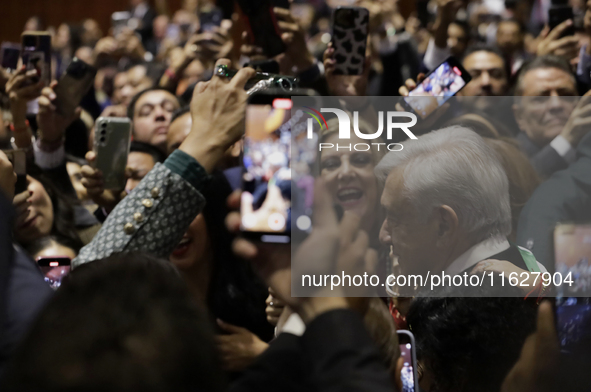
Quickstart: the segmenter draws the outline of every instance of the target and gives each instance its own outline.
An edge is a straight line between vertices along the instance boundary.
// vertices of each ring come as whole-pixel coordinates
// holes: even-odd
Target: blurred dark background
[[[3,20],[0,24],[0,41],[20,42],[20,35],[28,18],[34,15],[41,17],[46,26],[58,26],[64,22],[78,22],[86,18],[94,18],[99,24],[105,35],[111,26],[111,13],[118,11],[124,11],[129,9],[129,2],[125,0],[0,0],[0,16]],[[165,0],[171,13],[181,8],[182,0]],[[150,0],[150,5],[155,6],[154,1]]]

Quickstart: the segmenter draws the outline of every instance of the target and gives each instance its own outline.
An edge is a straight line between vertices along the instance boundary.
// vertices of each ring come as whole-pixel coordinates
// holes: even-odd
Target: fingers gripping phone
[[[404,98],[403,103],[405,107],[423,119],[427,117],[443,104],[451,97],[455,95],[470,82],[471,77],[458,60],[453,57],[450,57],[429,73],[421,83],[416,88],[409,92],[409,96]]]
[[[573,8],[567,5],[552,5],[548,11],[548,23],[550,30],[554,29],[557,26],[567,20],[574,20]],[[561,36],[561,37],[574,35],[575,31],[575,27],[574,24],[565,29]]]
[[[359,75],[363,73],[365,58],[368,33],[369,19],[369,12],[366,8],[354,7],[339,7],[333,12],[332,25],[332,43],[334,50],[335,67],[334,74],[343,75]]]
[[[125,188],[126,180],[125,174],[130,146],[131,136],[131,123],[128,118],[112,117],[99,117],[96,122],[95,126],[94,145],[93,149],[96,155],[94,167],[103,173],[104,189],[122,190]]]
[[[66,70],[65,74],[62,76],[55,89],[56,98],[55,103],[56,108],[59,113],[65,116],[73,115],[76,108],[84,96],[90,89],[94,81],[97,71],[96,69],[79,59],[74,57]]]
[[[70,271],[71,260],[69,257],[61,256],[55,257],[39,257],[36,261],[44,276],[44,280],[54,289],[57,290],[61,285],[63,279]]]
[[[414,336],[410,331],[404,330],[398,330],[397,333],[401,356],[403,360],[403,366],[401,370],[402,390],[401,392],[419,392],[417,372],[417,365],[415,343]]]
[[[38,78],[29,82],[29,84],[34,84],[39,82],[39,80],[43,81],[45,86],[49,86],[51,79],[51,37],[49,32],[43,31],[38,32],[26,32],[22,34],[22,50],[21,52],[22,62],[26,67],[27,71],[33,70],[37,71]]]
[[[562,353],[565,359],[580,363],[591,364],[591,224],[583,225],[561,224],[556,226],[554,233],[555,272],[552,283],[556,285],[558,273],[561,279],[561,284],[557,286],[555,309],[557,330]]]

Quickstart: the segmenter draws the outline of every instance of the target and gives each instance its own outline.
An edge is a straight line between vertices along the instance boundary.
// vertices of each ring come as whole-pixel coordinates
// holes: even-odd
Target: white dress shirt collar
[[[445,270],[446,273],[452,275],[456,275],[469,268],[475,265],[479,262],[508,249],[510,245],[506,238],[502,236],[494,237],[483,241],[475,245],[470,248],[451,263]]]

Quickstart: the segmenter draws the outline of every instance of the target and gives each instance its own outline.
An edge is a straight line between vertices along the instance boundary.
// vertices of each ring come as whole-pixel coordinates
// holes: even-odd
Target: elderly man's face
[[[569,117],[574,109],[576,102],[577,89],[573,77],[562,70],[555,68],[541,68],[532,70],[525,74],[521,83],[523,87],[521,102],[514,106],[515,115],[520,129],[526,133],[530,140],[540,147],[545,146],[560,134]]]
[[[438,219],[431,217],[425,222],[409,199],[404,194],[403,167],[397,167],[390,174],[387,179],[384,191],[381,198],[381,203],[386,211],[386,218],[380,230],[380,241],[386,245],[391,245],[393,254],[398,260],[403,274],[426,274],[427,270],[436,271],[442,270],[445,260],[442,256],[446,254],[445,250],[441,246],[438,233],[440,225]]]

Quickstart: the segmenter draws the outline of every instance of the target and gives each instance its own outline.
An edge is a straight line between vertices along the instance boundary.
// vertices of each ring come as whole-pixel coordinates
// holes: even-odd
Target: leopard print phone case
[[[369,12],[366,8],[356,7],[339,7],[333,12],[332,31],[332,45],[335,50],[333,58],[336,60],[334,74],[341,75],[359,75],[363,73],[368,32],[369,16]]]

